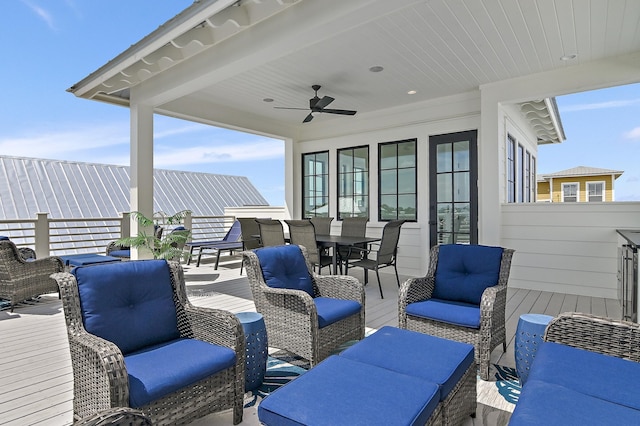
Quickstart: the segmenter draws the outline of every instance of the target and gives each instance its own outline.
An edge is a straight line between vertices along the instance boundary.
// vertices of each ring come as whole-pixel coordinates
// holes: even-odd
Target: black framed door
[[[430,226],[430,246],[455,243],[464,244],[477,244],[478,238],[478,197],[477,178],[478,173],[477,158],[477,130],[429,136],[429,148]]]

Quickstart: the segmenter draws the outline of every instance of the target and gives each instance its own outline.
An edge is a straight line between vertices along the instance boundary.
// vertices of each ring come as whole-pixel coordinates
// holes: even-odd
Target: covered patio
[[[72,397],[73,381],[69,351],[61,304],[55,294],[42,297],[40,301],[31,305],[21,305],[12,313],[0,311],[0,333],[3,337],[3,355],[0,360],[0,367],[5,373],[0,376],[0,425],[40,424],[45,425],[70,425],[72,421]],[[519,316],[524,313],[534,312],[555,316],[562,312],[577,311],[618,318],[620,314],[619,304],[616,300],[519,289],[509,289],[506,309],[507,351],[504,355],[499,347],[492,353],[492,362],[505,367],[514,368],[514,336]],[[189,298],[193,305],[226,309],[235,313],[255,310],[246,275],[239,275],[239,257],[233,257],[222,263],[218,271],[214,270],[214,260],[208,257],[198,269],[193,265],[185,266],[186,278]],[[382,280],[387,298],[380,300],[376,282],[366,288],[366,324],[368,328],[378,329],[386,325],[397,326],[397,296],[395,279],[392,275],[384,274]],[[509,413],[498,408],[485,418],[481,415],[468,425],[497,425],[506,424]],[[231,412],[225,412],[196,421],[197,425],[222,425],[231,424]],[[259,425],[254,408],[245,408],[243,424]],[[488,386],[496,386],[496,382],[483,382]],[[478,392],[479,401],[487,397]]]

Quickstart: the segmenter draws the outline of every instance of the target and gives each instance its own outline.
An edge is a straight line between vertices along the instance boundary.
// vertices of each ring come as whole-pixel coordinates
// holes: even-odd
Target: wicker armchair
[[[54,273],[64,271],[63,261],[57,257],[49,257],[36,260],[32,249],[22,250],[18,249],[13,242],[6,240],[0,240],[0,298],[10,300],[12,313],[16,304],[33,297],[43,294],[58,292],[58,287],[55,281],[49,276]],[[25,260],[25,255],[34,260]]]
[[[132,409],[127,407],[115,407],[101,411],[93,415],[79,420],[73,423],[74,426],[112,426],[116,425],[121,426],[151,426],[152,422],[148,416],[144,415],[141,411]]]
[[[475,345],[475,361],[479,366],[480,377],[484,380],[488,379],[491,351],[501,343],[506,352],[505,314],[507,285],[514,250],[496,247],[461,245],[432,246],[428,271],[426,277],[409,279],[401,287],[399,295],[399,327]],[[445,299],[437,289],[439,282],[445,281],[457,284],[474,276],[474,272],[465,265],[467,261],[476,266],[480,265],[482,272],[477,274],[477,284],[481,284],[482,288],[474,287],[472,296],[468,287],[457,287],[458,297]],[[462,267],[453,273],[459,276],[451,280],[450,271],[439,271],[438,266],[442,250],[447,253],[446,265],[453,263]],[[416,308],[420,310],[427,308],[430,315],[415,314]],[[486,280],[489,275],[496,283],[488,288]],[[477,319],[479,315],[479,323],[468,324],[469,316]],[[462,322],[454,317],[459,311],[464,318]],[[472,303],[469,298],[478,300],[478,303]],[[487,275],[487,268],[491,269],[491,273]]]
[[[311,277],[315,297],[302,290],[269,287],[266,282],[258,255],[251,251],[243,251],[243,259],[257,311],[263,315],[266,325],[270,346],[289,351],[309,360],[311,366],[314,366],[327,357],[342,343],[352,340],[359,340],[364,337],[365,325],[365,295],[364,288],[358,280],[350,276],[324,275],[314,274],[310,264],[304,247],[299,247],[307,270]],[[319,321],[320,304],[316,303],[323,298],[338,299],[342,301],[356,301],[360,306],[359,312],[321,328]],[[298,246],[291,245],[287,246],[262,248],[255,251],[278,249],[296,250]]]
[[[74,378],[74,418],[78,420],[115,407],[130,407],[142,411],[155,424],[183,424],[217,411],[233,408],[233,424],[242,422],[245,358],[245,337],[240,321],[231,312],[192,306],[187,299],[182,268],[178,263],[161,260],[144,260],[74,268],[73,273],[53,274],[60,287],[68,335]],[[84,316],[83,310],[90,310],[92,315]]]

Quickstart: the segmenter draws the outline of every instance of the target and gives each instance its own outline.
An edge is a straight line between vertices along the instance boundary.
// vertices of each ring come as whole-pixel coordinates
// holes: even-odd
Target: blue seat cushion
[[[131,352],[156,344],[177,339],[179,335],[169,267],[165,260],[117,262],[101,264],[93,266],[81,266],[72,270],[78,283],[83,323],[88,332],[115,343],[125,355]]]
[[[509,423],[510,426],[563,426],[574,425],[578,426],[593,425],[640,425],[640,411],[584,394],[562,386],[532,379],[530,375],[523,388]]]
[[[314,298],[314,301],[318,317],[318,324],[320,328],[327,326],[358,313],[359,313],[362,307],[358,302],[351,300],[346,300],[321,297]]]
[[[141,407],[185,387],[192,385],[197,382],[235,365],[236,359],[235,352],[229,348],[194,339],[181,339],[176,340],[152,346],[129,354],[124,358],[129,380],[129,402],[131,407]]]
[[[545,341],[538,349],[528,380],[537,380],[557,384],[591,396],[640,410],[640,400],[637,393],[637,386],[640,382],[640,363],[611,356],[575,348],[565,345]],[[634,384],[634,390],[630,390],[630,384]]]
[[[254,250],[259,260],[265,282],[269,287],[290,289],[306,291],[311,297],[315,297],[311,276],[308,269],[303,255],[299,247],[295,245],[288,245],[284,246],[268,247]]]
[[[403,425],[424,425],[439,403],[438,390],[437,385],[415,377],[401,374],[375,366],[362,363],[338,356],[331,356],[301,376],[266,397],[258,407],[258,418],[262,424],[283,426],[294,425],[382,425],[386,426]]]
[[[125,249],[121,250],[115,250],[110,252],[109,255],[110,256],[124,258],[130,258],[131,252],[130,254],[130,249]]]
[[[425,301],[410,303],[406,308],[406,313],[410,315],[434,320],[460,326],[479,329],[480,325],[480,307],[474,304],[453,301],[434,299],[429,299]]]
[[[435,287],[432,297],[439,299],[463,302],[480,305],[482,294],[486,288],[497,285],[498,281],[503,250],[501,247],[494,247],[475,245],[450,244],[440,246],[435,277]]]
[[[0,236],[0,241],[5,240],[10,240],[9,237],[1,235]]]
[[[350,359],[384,368],[389,370],[423,379],[437,384],[440,389],[440,400],[444,401],[474,361],[474,349],[472,345],[432,336],[425,334],[393,327],[386,326],[344,351],[339,355]]]

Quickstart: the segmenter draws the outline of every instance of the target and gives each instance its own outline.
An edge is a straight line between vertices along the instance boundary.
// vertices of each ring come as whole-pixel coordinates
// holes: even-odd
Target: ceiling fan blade
[[[311,109],[323,109],[336,99],[329,96],[325,96],[314,104]]]
[[[303,121],[303,123],[305,123],[310,122],[313,118],[313,117],[312,113],[309,113],[305,118]]]
[[[317,112],[344,115],[350,115],[350,116],[354,115],[358,112],[356,111],[351,110],[333,109],[323,109]]]
[[[310,109],[308,108],[304,108],[286,107],[274,107],[274,109],[279,109],[296,110],[303,110],[307,111]]]

